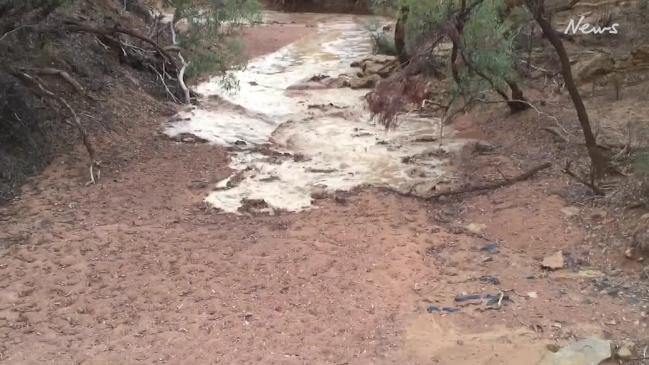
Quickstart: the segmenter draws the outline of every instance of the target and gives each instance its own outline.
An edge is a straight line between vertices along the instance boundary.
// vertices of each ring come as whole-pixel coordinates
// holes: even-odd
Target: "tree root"
[[[442,192],[426,197],[427,200],[433,200],[442,197],[454,196],[459,195],[476,192],[481,192],[493,190],[503,187],[509,186],[528,179],[532,177],[537,173],[543,170],[550,168],[553,164],[547,162],[530,169],[523,173],[512,178],[506,178],[500,181],[495,182],[482,185],[475,185],[449,191]]]
[[[83,86],[67,72],[59,69],[48,67],[43,68],[37,68],[23,69],[23,71],[27,71],[35,73],[41,75],[51,75],[58,76],[70,85],[80,94],[94,101],[97,101],[97,99],[89,94],[87,92]]]
[[[95,154],[95,150],[91,142],[87,131],[80,121],[79,117],[75,111],[65,99],[46,88],[40,79],[22,71],[12,71],[12,74],[25,81],[37,87],[38,91],[42,96],[50,98],[56,101],[68,110],[72,117],[73,123],[68,123],[77,128],[81,136],[82,141],[88,153],[90,162],[89,164],[90,180],[87,185],[96,183],[100,177],[101,173],[100,170],[101,166],[100,161],[96,160]],[[94,169],[97,169],[97,178],[95,178]]]

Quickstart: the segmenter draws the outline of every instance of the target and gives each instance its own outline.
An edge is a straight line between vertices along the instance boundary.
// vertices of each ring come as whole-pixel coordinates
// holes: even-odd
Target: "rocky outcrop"
[[[611,73],[615,71],[615,61],[611,55],[603,53],[596,53],[589,58],[578,62],[574,67],[574,71],[576,78],[579,83],[586,83],[594,81],[597,78]]]
[[[647,44],[634,49],[631,53],[631,65],[638,67],[649,67],[649,44]]]

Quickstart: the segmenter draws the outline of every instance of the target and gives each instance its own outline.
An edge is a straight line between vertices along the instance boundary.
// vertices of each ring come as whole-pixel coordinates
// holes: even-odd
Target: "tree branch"
[[[63,106],[69,111],[74,123],[73,125],[77,128],[81,136],[82,141],[88,153],[90,162],[89,166],[90,172],[90,183],[95,184],[96,180],[94,174],[94,168],[100,169],[100,162],[95,159],[95,150],[91,142],[88,134],[85,128],[82,124],[76,112],[66,100],[48,89],[44,85],[38,78],[21,71],[12,71],[12,74],[25,81],[37,87],[39,93],[46,97],[53,99]],[[97,179],[101,175],[99,169]]]
[[[498,189],[499,188],[509,186],[528,179],[532,177],[537,173],[543,170],[550,168],[553,164],[547,162],[534,167],[515,177],[495,182],[482,185],[475,185],[449,191],[434,194],[426,198],[429,200],[436,199],[440,197],[454,196],[468,193],[479,192]]]

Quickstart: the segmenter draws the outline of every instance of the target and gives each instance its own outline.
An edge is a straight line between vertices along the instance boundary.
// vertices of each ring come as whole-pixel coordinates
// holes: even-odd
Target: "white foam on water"
[[[235,156],[231,165],[234,170],[243,171],[243,180],[231,189],[213,191],[206,199],[208,203],[227,212],[237,212],[244,200],[263,200],[272,207],[293,211],[304,210],[312,205],[312,192],[317,189],[324,192],[347,191],[361,185],[370,185],[380,187],[390,187],[406,192],[418,186],[429,187],[445,178],[444,159],[438,157],[440,148],[446,152],[456,152],[462,145],[458,141],[441,146],[434,142],[415,142],[416,137],[436,131],[438,120],[411,119],[395,131],[386,132],[382,126],[373,125],[361,120],[356,120],[335,116],[325,116],[309,120],[283,124],[273,134],[274,146],[281,151],[289,151],[295,156],[301,156],[297,161],[290,156],[283,158],[271,157],[253,153],[240,153]]]
[[[363,96],[368,91],[335,88],[299,90],[291,87],[315,75],[336,76],[354,71],[348,66],[352,61],[368,56],[372,51],[363,17],[341,16],[324,18],[319,14],[318,32],[275,52],[253,60],[246,69],[235,73],[241,87],[236,94],[226,93],[216,79],[200,85],[197,90],[208,97],[201,107],[181,113],[165,132],[171,136],[189,133],[223,146],[236,146],[242,148],[233,153],[230,166],[236,173],[218,184],[205,201],[225,212],[236,213],[246,200],[263,200],[272,208],[298,211],[312,207],[311,193],[315,190],[330,192],[352,189],[361,185],[383,186],[408,191],[419,186],[430,186],[447,178],[444,155],[439,151],[453,152],[462,146],[460,141],[447,139],[444,145],[434,142],[414,142],[419,135],[439,133],[439,120],[403,116],[399,129],[387,132],[383,127],[369,122],[369,114],[364,108]],[[277,154],[270,156],[255,151],[253,147],[270,142]],[[309,105],[335,105],[323,109],[309,108]],[[218,96],[223,101],[215,102],[208,96]]]

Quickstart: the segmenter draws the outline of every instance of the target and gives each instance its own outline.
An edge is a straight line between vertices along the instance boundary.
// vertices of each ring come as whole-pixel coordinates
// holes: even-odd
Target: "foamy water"
[[[194,134],[215,144],[239,148],[232,155],[231,168],[236,171],[236,183],[221,182],[205,199],[209,204],[226,212],[237,212],[245,199],[264,200],[270,207],[297,212],[312,206],[311,194],[314,190],[331,192],[352,189],[360,185],[384,186],[406,191],[428,189],[436,183],[447,178],[444,155],[461,147],[460,141],[442,144],[431,140],[415,141],[422,135],[438,135],[439,120],[403,116],[398,130],[388,132],[371,122],[362,98],[369,90],[327,89],[296,90],[289,88],[315,75],[335,76],[354,72],[348,64],[371,54],[369,35],[364,24],[368,18],[350,16],[320,17],[317,32],[276,52],[253,60],[246,69],[235,74],[241,85],[237,94],[226,93],[216,79],[198,86],[198,91],[208,97],[199,108],[181,113],[182,120],[169,126],[166,132],[172,136],[184,133]],[[256,151],[257,146],[268,143],[277,153],[270,156]],[[209,95],[219,96],[223,101],[210,101]],[[336,107],[314,108],[314,105],[331,105]]]

